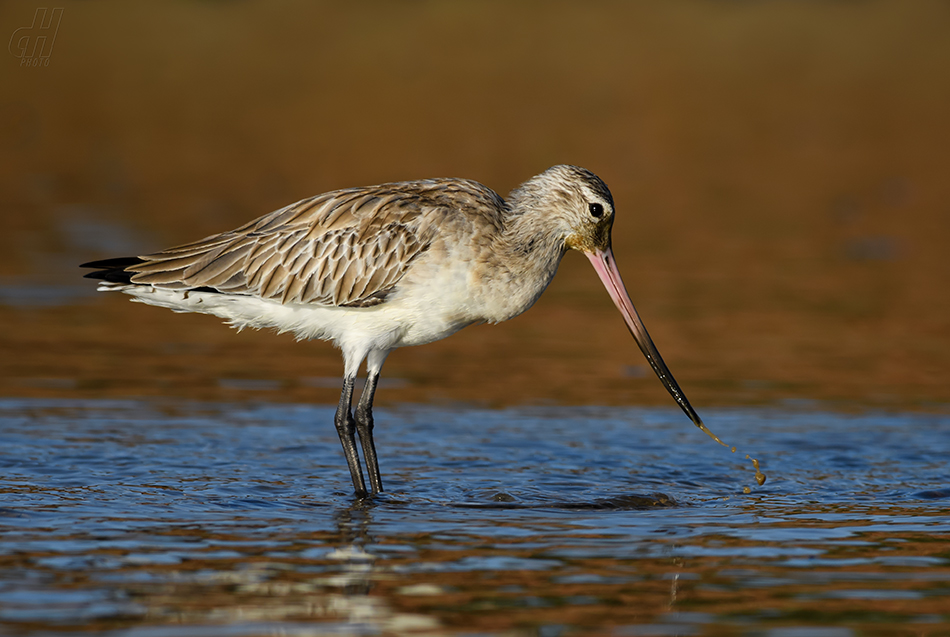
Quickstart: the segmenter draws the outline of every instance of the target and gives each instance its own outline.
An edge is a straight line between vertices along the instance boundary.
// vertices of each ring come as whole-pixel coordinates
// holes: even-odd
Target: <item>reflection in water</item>
[[[387,460],[393,490],[372,499],[353,500],[331,427],[315,428],[333,407],[6,400],[0,403],[0,439],[4,446],[0,484],[0,626],[15,633],[85,632],[160,635],[503,633],[558,635],[570,632],[629,635],[765,632],[803,625],[833,634],[872,634],[910,625],[920,634],[945,634],[950,626],[950,566],[945,458],[950,451],[945,416],[872,415],[861,416],[745,410],[710,414],[717,427],[747,441],[768,466],[774,480],[744,496],[748,473],[739,458],[706,443],[701,433],[677,426],[673,410],[588,409],[453,410],[406,408],[380,415],[379,434],[397,453]]]

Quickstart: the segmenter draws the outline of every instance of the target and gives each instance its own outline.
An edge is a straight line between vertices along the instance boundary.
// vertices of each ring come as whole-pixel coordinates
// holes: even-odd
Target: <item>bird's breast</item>
[[[506,254],[490,241],[490,236],[447,237],[443,235],[412,263],[384,303],[364,311],[371,315],[386,316],[394,325],[398,324],[400,337],[396,347],[429,343],[450,335],[466,326],[480,322],[498,323],[519,315],[534,304],[554,277],[564,251],[556,249]]]

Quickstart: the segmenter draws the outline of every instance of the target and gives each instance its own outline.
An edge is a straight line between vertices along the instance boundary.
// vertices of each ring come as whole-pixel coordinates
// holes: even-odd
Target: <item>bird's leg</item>
[[[354,385],[356,376],[354,374],[345,376],[338,408],[335,415],[335,423],[351,475],[356,495],[362,497],[367,494],[355,442],[356,423],[351,413],[351,407]]]
[[[370,485],[373,493],[380,493],[383,489],[373,437],[374,422],[372,412],[372,404],[379,377],[379,370],[368,369],[366,383],[357,406],[355,415],[356,427],[362,445],[364,458],[369,478]]]

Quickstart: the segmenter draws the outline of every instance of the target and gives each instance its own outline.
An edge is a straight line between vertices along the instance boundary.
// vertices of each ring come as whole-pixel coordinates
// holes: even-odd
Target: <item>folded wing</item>
[[[281,302],[362,307],[382,303],[412,262],[427,250],[437,230],[432,207],[423,193],[395,185],[338,191],[307,199],[260,218],[236,230],[208,237],[200,241],[140,257],[141,262],[127,265],[125,271],[131,273],[129,283],[173,289],[203,289],[232,294],[251,295]]]

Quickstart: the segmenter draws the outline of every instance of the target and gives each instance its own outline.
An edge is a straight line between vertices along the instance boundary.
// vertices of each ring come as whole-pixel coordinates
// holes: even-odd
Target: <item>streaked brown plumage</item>
[[[503,201],[497,194],[476,182],[465,180],[429,180],[341,190],[306,199],[264,216],[237,229],[143,257],[144,263],[129,268],[132,283],[179,289],[210,287],[222,292],[250,295],[287,303],[312,303],[321,305],[364,307],[381,303],[415,258],[430,247],[440,222],[453,215],[464,214],[476,225],[485,225],[496,231],[502,224]]]

